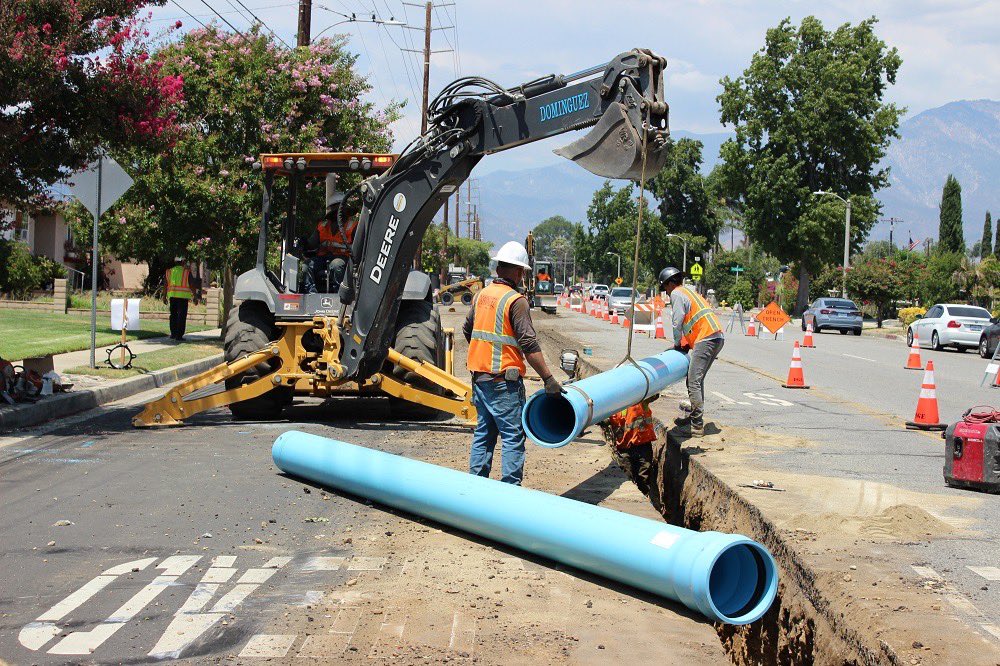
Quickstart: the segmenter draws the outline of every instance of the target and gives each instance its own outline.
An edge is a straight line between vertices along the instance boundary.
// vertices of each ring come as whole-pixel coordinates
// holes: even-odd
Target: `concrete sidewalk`
[[[171,348],[181,344],[207,342],[219,339],[221,332],[220,327],[210,330],[188,333],[181,342],[172,339],[168,336],[138,340],[134,339],[127,341],[128,346],[134,354],[141,356],[142,354]],[[91,352],[88,349],[54,355],[53,358],[54,370],[61,375],[69,368],[89,365]],[[99,367],[103,365],[108,356],[106,351],[115,345],[102,345],[96,349],[96,362]]]

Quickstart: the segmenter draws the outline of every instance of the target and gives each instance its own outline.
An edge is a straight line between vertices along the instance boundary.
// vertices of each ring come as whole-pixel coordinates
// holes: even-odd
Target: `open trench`
[[[654,447],[655,465],[662,506],[653,505],[669,523],[698,531],[710,530],[739,533],[754,539],[769,548],[779,568],[779,587],[776,600],[764,617],[751,625],[736,626],[719,623],[715,627],[722,645],[734,664],[899,664],[900,660],[894,650],[884,641],[872,639],[856,629],[853,623],[864,620],[842,612],[821,592],[815,573],[782,535],[780,530],[755,506],[718,478],[697,459],[698,448],[685,446],[686,441],[676,437],[657,420],[659,439]],[[539,330],[539,337],[548,358],[556,359],[563,348],[579,348],[579,344],[555,331]],[[601,370],[581,356],[579,374],[584,378]]]

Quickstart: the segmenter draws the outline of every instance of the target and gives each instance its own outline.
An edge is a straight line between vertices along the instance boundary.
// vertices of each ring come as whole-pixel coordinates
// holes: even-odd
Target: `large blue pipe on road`
[[[767,549],[746,537],[715,532],[695,532],[648,519],[382,452],[292,430],[278,437],[271,450],[275,464],[286,473],[440,522],[679,602],[713,620],[734,624],[748,624],[760,618],[769,608],[777,592],[776,566]]]
[[[522,414],[523,427],[528,436],[539,445],[552,448],[564,446],[574,440],[589,426],[607,419],[613,414],[663,390],[668,386],[685,378],[688,371],[688,357],[672,349],[640,360],[633,364],[628,362],[611,370],[565,385],[565,394],[549,395],[540,390],[528,399]]]

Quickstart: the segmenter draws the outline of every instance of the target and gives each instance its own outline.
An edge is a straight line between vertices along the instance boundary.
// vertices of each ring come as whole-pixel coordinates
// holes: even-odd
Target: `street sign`
[[[773,334],[777,334],[778,331],[791,320],[791,319],[776,302],[773,301],[754,317],[759,322]]]
[[[74,183],[70,189],[71,193],[86,207],[93,217],[92,262],[91,343],[90,350],[90,368],[96,368],[97,285],[98,278],[99,219],[102,213],[114,204],[132,185],[134,181],[112,158],[102,155],[85,169],[74,174],[73,179]]]
[[[730,268],[730,271],[737,274],[737,277],[740,272],[746,271],[745,270],[745,268],[737,265]]]
[[[616,285],[620,285],[619,286],[623,283],[623,279],[620,277],[616,277],[615,281]]]
[[[693,281],[697,283],[701,280],[703,273],[703,267],[698,263],[696,263],[691,266],[690,270],[690,274]]]

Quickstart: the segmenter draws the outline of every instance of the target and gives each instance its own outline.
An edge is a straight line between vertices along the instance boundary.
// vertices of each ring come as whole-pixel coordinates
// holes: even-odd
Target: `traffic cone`
[[[658,314],[656,320],[655,335],[655,339],[665,339],[666,337],[662,318],[662,314]]]
[[[793,345],[793,351],[787,381],[781,385],[786,388],[794,388],[807,389],[810,387],[804,383],[804,378],[798,340]]]
[[[631,323],[627,315],[624,315],[622,321],[622,327],[628,329],[626,328],[630,328]]]
[[[813,336],[813,327],[811,321],[807,326],[802,345],[801,346],[805,348],[814,348],[815,346]]]
[[[605,302],[602,307],[603,313],[603,320],[607,322],[610,322],[609,309],[607,302]]]
[[[611,314],[610,324],[611,322],[611,324],[616,326],[620,324],[620,322],[617,314],[617,310],[613,310]]]
[[[903,369],[922,370],[923,367],[920,355],[917,332],[914,332],[909,354],[908,359]]]
[[[748,336],[757,337],[757,334],[754,319],[750,319],[747,331],[745,335]]]
[[[997,372],[991,387],[994,388],[1000,388],[1000,370],[999,368]]]
[[[932,430],[944,430],[947,426],[939,421],[939,414],[934,376],[933,361],[929,360],[925,372],[915,414],[913,421],[907,421],[905,426],[909,429]]]

